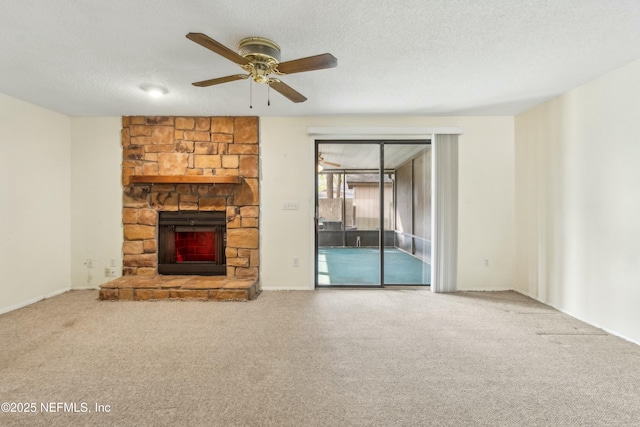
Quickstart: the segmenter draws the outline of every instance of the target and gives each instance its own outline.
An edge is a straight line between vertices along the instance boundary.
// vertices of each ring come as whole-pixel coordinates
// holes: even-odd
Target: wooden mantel
[[[133,175],[129,177],[129,184],[240,184],[242,181],[241,177],[237,176],[214,176],[192,175],[179,175],[175,176],[171,175]]]

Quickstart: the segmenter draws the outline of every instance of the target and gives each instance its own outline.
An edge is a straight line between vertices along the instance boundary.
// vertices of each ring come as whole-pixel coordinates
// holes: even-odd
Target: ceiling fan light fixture
[[[269,75],[273,73],[277,73],[276,68],[280,60],[280,47],[274,42],[268,39],[261,37],[249,37],[241,40],[238,45],[238,53],[250,62],[242,67],[245,71],[249,72],[252,78],[256,83],[265,84],[270,83]]]

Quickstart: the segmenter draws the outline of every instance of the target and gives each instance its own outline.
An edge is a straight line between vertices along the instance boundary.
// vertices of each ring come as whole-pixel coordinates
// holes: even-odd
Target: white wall
[[[261,184],[261,285],[263,289],[313,289],[313,262],[314,150],[313,141],[307,133],[307,127],[344,127],[459,126],[465,130],[459,139],[460,186],[459,195],[459,247],[458,290],[478,289],[491,290],[513,288],[514,262],[514,186],[513,117],[384,117],[302,117],[288,118],[266,117],[260,119]],[[298,201],[300,210],[282,210],[282,202],[292,200]],[[292,267],[293,257],[300,257],[300,267]],[[489,259],[489,267],[484,267],[484,259]]]
[[[518,116],[515,121],[516,149],[516,227],[517,231],[516,284],[518,290],[590,323],[640,343],[640,169],[640,60],[595,80]]]
[[[122,124],[120,118],[72,118],[71,123],[71,282],[73,288],[94,288],[114,278],[105,276],[105,267],[109,267],[114,259],[118,278],[122,270],[122,247],[123,235],[121,223],[122,203],[121,168],[122,152],[120,138]],[[86,268],[85,259],[92,259],[93,268]]]
[[[70,143],[71,121],[69,117],[32,105],[0,93],[0,273],[0,313],[11,310],[70,288]]]
[[[6,272],[0,287],[2,294],[0,309],[5,311],[70,287],[78,288],[95,287],[109,279],[104,277],[104,267],[113,257],[120,271],[122,245],[120,166],[120,118],[71,118],[4,96],[0,96],[0,121],[2,196],[1,217],[3,221],[2,269]],[[513,281],[513,117],[476,118],[472,117],[374,117],[261,118],[261,283],[264,289],[313,289],[313,216],[314,152],[313,141],[307,134],[307,127],[451,126],[463,126],[465,134],[460,137],[459,289],[511,289]],[[47,216],[29,231],[22,225],[31,219],[33,208],[45,205]],[[297,200],[301,209],[282,211],[282,201]],[[46,236],[34,245],[22,240],[24,233],[28,236]],[[86,258],[94,259],[94,268],[91,272],[83,265]],[[293,257],[300,258],[300,267],[292,267]],[[31,156],[29,169],[23,166],[27,155]],[[483,267],[484,259],[490,259],[490,267]]]

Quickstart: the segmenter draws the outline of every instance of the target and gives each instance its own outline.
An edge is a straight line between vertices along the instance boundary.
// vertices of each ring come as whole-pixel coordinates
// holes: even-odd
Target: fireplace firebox
[[[159,212],[158,229],[158,274],[183,275],[226,275],[226,260],[225,256],[226,238],[226,212],[180,211],[175,212]]]

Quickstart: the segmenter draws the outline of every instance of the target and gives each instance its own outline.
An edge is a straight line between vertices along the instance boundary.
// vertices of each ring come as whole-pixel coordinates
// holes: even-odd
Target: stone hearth
[[[258,117],[188,117],[132,116],[122,118],[122,145],[123,149],[122,172],[123,198],[123,277],[101,286],[100,299],[134,299],[185,298],[216,299],[253,299],[259,292],[259,208]],[[222,275],[200,278],[192,276],[167,276],[158,274],[158,218],[161,211],[217,211],[226,213],[226,268],[222,268]],[[136,281],[128,276],[141,278]]]
[[[100,300],[146,300],[175,299],[231,301],[246,301],[255,299],[260,291],[257,280],[249,279],[232,279],[222,276],[193,276],[160,275],[156,276],[124,276],[100,286]]]

